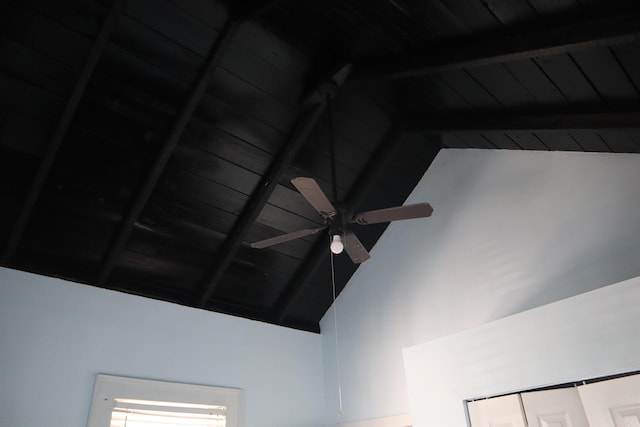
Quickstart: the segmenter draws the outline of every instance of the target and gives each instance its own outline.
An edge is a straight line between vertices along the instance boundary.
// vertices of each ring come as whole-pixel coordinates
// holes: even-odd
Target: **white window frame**
[[[240,414],[241,394],[240,389],[171,382],[98,374],[96,377],[91,407],[87,427],[109,427],[112,413],[115,403],[115,399],[137,399],[142,400],[217,405],[226,407],[226,427],[242,427]]]

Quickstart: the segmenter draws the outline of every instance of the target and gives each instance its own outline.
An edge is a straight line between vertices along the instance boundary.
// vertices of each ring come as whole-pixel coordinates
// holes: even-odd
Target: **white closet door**
[[[590,426],[595,427],[640,427],[640,374],[596,383],[579,386],[578,389]]]
[[[580,398],[577,388],[566,388],[562,389],[541,391],[524,393],[521,394],[523,405],[529,427],[583,427],[588,426],[587,420]]]
[[[467,403],[471,425],[473,427],[527,427],[525,422],[519,394],[511,395],[476,401]]]

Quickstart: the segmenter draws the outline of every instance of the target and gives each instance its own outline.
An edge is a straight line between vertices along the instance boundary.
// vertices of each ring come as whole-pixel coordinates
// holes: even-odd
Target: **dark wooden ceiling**
[[[470,148],[589,151],[633,153],[640,151],[640,2],[633,0],[311,0],[222,2],[213,0],[4,0],[0,12],[0,251],[4,266],[311,331],[319,331],[318,322],[332,301],[327,236],[322,233],[260,251],[247,243],[322,224],[321,219],[289,182],[296,176],[314,177],[328,195],[336,184],[338,202],[356,211],[402,204],[441,148]],[[339,292],[357,267],[344,255],[335,258]],[[371,225],[354,230],[369,250],[387,226]],[[331,81],[332,73],[347,63],[354,67],[345,84]],[[335,181],[332,175],[331,142],[335,145]]]

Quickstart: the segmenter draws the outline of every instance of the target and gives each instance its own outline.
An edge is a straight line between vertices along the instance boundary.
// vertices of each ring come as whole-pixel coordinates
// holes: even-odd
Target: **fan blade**
[[[308,202],[312,206],[324,217],[331,217],[336,214],[336,210],[325,194],[314,179],[305,177],[299,177],[291,180],[292,183]]]
[[[371,224],[416,218],[427,217],[431,216],[433,209],[428,203],[420,203],[411,205],[401,206],[383,209],[364,212],[355,215],[352,221],[362,225]]]
[[[359,239],[352,233],[344,233],[344,246],[347,253],[354,263],[358,264],[364,262],[370,258],[370,255]]]
[[[314,234],[327,228],[325,227],[319,227],[321,228],[309,229],[305,229],[275,237],[256,242],[250,244],[250,247],[260,249],[268,247],[289,241],[306,236]]]

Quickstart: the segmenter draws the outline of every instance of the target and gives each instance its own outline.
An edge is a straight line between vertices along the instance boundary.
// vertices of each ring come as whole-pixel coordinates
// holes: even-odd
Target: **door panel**
[[[561,389],[522,393],[521,396],[527,420],[529,427],[579,427],[588,426],[587,419],[576,387]]]
[[[471,425],[474,427],[526,427],[526,423],[523,415],[520,395],[516,394],[514,395],[503,396],[489,399],[479,400],[467,403]]]
[[[590,426],[605,427],[640,427],[640,375],[635,375],[579,386],[578,389]]]

